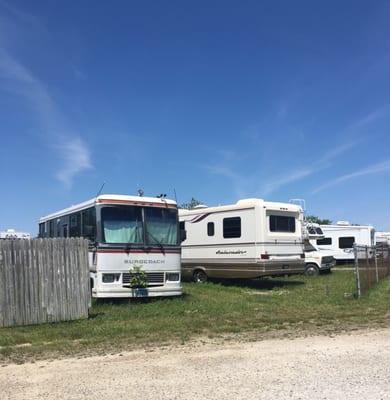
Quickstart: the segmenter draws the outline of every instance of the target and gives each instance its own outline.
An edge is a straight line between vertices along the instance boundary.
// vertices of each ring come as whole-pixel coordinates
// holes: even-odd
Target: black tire
[[[318,266],[312,263],[308,264],[307,263],[305,270],[305,275],[310,276],[318,276],[319,274],[319,270]]]
[[[198,269],[199,270],[195,270],[193,274],[193,281],[196,283],[203,283],[207,282],[208,278],[207,274],[202,270]]]

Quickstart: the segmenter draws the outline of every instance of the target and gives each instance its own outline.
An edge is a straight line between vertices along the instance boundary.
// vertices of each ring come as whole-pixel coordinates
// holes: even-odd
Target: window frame
[[[353,244],[356,242],[356,238],[353,236],[343,236],[338,238],[338,244],[340,249],[351,249],[353,248]],[[341,245],[340,241],[346,239],[352,239],[352,245],[350,246]]]
[[[242,235],[242,230],[241,217],[237,216],[239,217],[227,217],[223,218],[223,238],[225,239],[240,238]],[[239,222],[239,229],[237,233],[235,234],[229,233],[228,235],[226,231],[227,229],[228,228],[224,225],[233,221],[234,220]],[[228,229],[232,229],[230,226]],[[233,229],[235,229],[234,226]]]
[[[332,245],[333,242],[331,237],[324,237],[326,238],[318,239],[316,240],[316,244],[319,245]],[[326,240],[331,242],[329,243],[320,243],[318,242],[324,241]]]
[[[211,237],[215,236],[215,226],[214,222],[211,221],[207,223],[207,234],[210,238]]]
[[[287,215],[269,214],[269,222],[268,227],[270,232],[273,233],[296,233],[297,229],[296,224],[296,217],[294,216]],[[278,218],[283,218],[294,221],[293,226],[294,230],[289,229],[287,230],[280,230],[280,228],[278,228],[278,224],[276,219],[273,224],[273,220]],[[290,224],[288,221],[288,226],[289,228]]]

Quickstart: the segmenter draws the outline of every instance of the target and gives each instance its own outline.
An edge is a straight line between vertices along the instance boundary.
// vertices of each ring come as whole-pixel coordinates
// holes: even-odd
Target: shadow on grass
[[[272,290],[276,288],[290,288],[297,287],[302,285],[306,282],[299,280],[285,280],[262,278],[264,279],[234,279],[212,280],[212,282],[220,284],[224,286],[229,286],[244,287],[252,289],[263,290]]]
[[[128,305],[130,306],[140,304],[150,304],[162,302],[167,303],[179,300],[185,300],[189,295],[184,292],[181,296],[153,297],[147,297],[125,298],[96,298],[92,300],[92,307],[100,305]],[[96,314],[102,314],[101,312]]]

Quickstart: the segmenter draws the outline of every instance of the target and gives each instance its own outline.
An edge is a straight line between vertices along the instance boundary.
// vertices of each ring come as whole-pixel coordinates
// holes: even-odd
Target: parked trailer
[[[84,237],[90,240],[89,254],[90,278],[93,297],[102,298],[152,296],[174,296],[182,294],[180,267],[181,269],[178,215],[176,202],[167,199],[120,195],[101,195],[95,198],[39,219],[39,237]],[[143,278],[143,284],[146,288],[141,287],[134,289],[136,278]]]
[[[182,243],[182,276],[198,282],[205,281],[209,278],[255,278],[267,276],[303,273],[305,269],[304,253],[302,235],[302,208],[296,205],[285,203],[267,202],[261,199],[245,199],[239,201],[235,204],[215,207],[203,207],[190,210],[179,210],[181,229],[186,231],[186,238]]]
[[[31,239],[31,237],[30,233],[25,232],[17,231],[14,229],[8,229],[5,231],[0,231],[0,239]]]
[[[390,245],[390,232],[376,232],[375,235],[375,240],[376,244],[381,245],[385,244]]]
[[[362,225],[352,225],[345,221],[340,221],[334,225],[320,225],[324,233],[324,237],[320,239],[311,240],[311,244],[320,251],[332,251],[337,263],[352,263],[354,260],[354,256],[353,245],[355,244],[363,246],[373,246],[375,241],[375,230],[373,226],[369,225],[364,226]]]

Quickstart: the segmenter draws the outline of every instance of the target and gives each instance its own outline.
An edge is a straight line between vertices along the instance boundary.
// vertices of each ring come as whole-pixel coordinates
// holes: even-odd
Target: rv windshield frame
[[[179,225],[177,208],[164,208],[160,207],[117,204],[106,204],[99,207],[100,209],[99,215],[100,241],[103,245],[116,246],[149,247],[170,247],[179,245]],[[111,217],[117,215],[117,220],[111,219],[111,232],[108,227],[107,218],[111,213]],[[167,235],[162,237],[161,229],[164,228],[164,223],[167,223]],[[107,234],[111,235],[112,239],[107,241]],[[160,213],[163,221],[159,221],[159,215]],[[167,216],[171,218],[163,218]],[[170,240],[163,240],[166,238]]]

